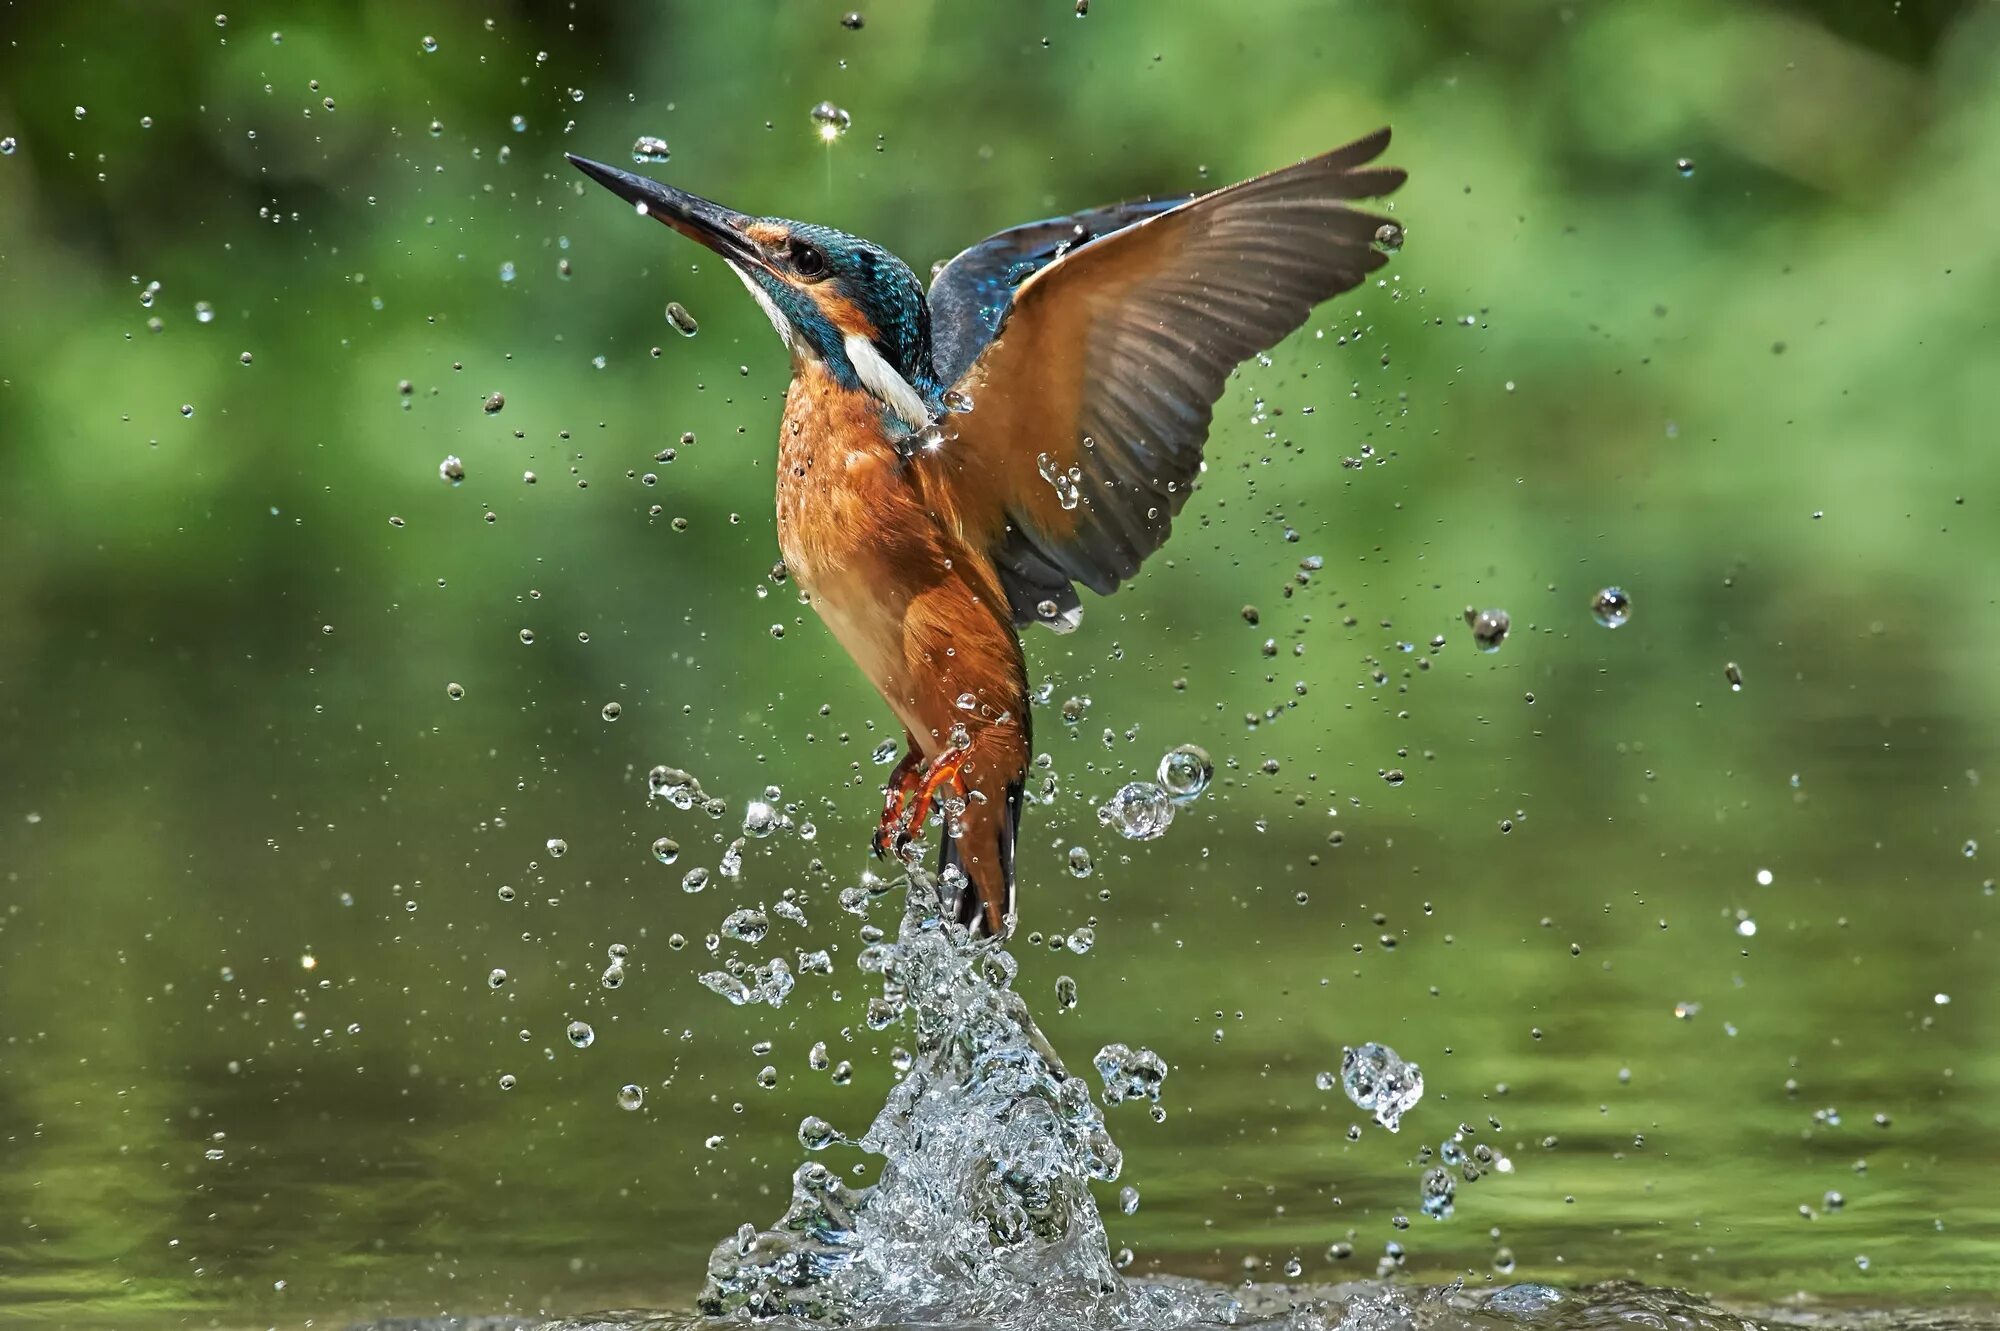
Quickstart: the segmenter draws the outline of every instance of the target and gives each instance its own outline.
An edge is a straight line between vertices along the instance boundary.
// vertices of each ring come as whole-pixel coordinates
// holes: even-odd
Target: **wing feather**
[[[1352,207],[1349,201],[1387,195],[1405,180],[1402,170],[1369,165],[1389,143],[1386,128],[1326,154],[1210,194],[1165,204],[1122,205],[1001,234],[946,265],[932,290],[962,311],[975,291],[989,297],[978,320],[959,319],[965,331],[938,360],[965,359],[969,338],[982,338],[955,381],[973,407],[955,418],[959,439],[939,460],[952,474],[961,520],[995,559],[1019,623],[1059,619],[1078,605],[1073,583],[1107,594],[1131,576],[1164,539],[1195,483],[1214,407],[1236,365],[1301,327],[1316,304],[1358,285],[1387,259],[1373,241],[1386,218]],[[1072,498],[1041,475],[1043,455],[1062,473],[1078,477]],[[992,303],[997,273],[1012,274],[1004,302]],[[1059,233],[1082,239],[1057,253],[1050,239]],[[1096,226],[1073,230],[1078,219],[1096,219]]]

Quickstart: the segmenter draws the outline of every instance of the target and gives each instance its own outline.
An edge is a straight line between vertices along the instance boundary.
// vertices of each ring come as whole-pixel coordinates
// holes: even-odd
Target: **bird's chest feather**
[[[787,568],[809,594],[856,573],[866,574],[884,558],[884,547],[907,537],[913,525],[927,525],[879,404],[869,394],[846,391],[824,374],[802,369],[788,396],[778,456],[777,515],[778,537]]]

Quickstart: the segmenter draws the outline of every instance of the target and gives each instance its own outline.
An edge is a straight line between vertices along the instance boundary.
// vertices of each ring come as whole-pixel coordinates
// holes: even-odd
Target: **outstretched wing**
[[[948,385],[960,378],[999,330],[1008,315],[1016,289],[1030,277],[1078,247],[1187,202],[1192,195],[1164,199],[1121,202],[1062,217],[1020,225],[998,233],[965,250],[939,269],[928,292],[936,375]]]
[[[1374,242],[1388,219],[1349,207],[1348,201],[1387,195],[1405,180],[1401,169],[1369,166],[1390,140],[1386,129],[1316,158],[1176,205],[1070,249],[1035,270],[997,311],[998,332],[955,382],[972,407],[954,419],[959,439],[942,451],[962,527],[995,559],[1017,621],[1070,627],[1078,602],[1073,583],[1109,594],[1162,544],[1198,473],[1213,406],[1234,366],[1300,327],[1315,305],[1360,283],[1387,258]]]

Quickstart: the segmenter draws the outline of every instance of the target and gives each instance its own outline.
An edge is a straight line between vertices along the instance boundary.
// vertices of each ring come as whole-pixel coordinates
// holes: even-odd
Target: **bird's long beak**
[[[700,197],[632,173],[573,154],[565,154],[570,162],[586,175],[632,205],[641,213],[655,218],[735,263],[769,267],[759,247],[748,237],[747,228],[753,219]]]

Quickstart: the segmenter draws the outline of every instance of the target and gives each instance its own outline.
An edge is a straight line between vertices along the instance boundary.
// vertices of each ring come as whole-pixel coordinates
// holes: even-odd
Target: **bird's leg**
[[[947,810],[947,818],[952,804],[962,807],[967,791],[959,772],[969,752],[965,746],[956,745],[947,748],[928,764],[919,778],[913,782],[914,792],[906,801],[892,833],[891,848],[899,854],[913,841],[921,839],[934,803],[940,802],[940,791],[948,791],[942,801]]]
[[[885,787],[885,807],[877,828],[871,840],[872,848],[878,857],[886,857],[899,848],[901,835],[910,803],[920,783],[924,760],[915,736],[906,733],[906,746],[903,755],[893,770]]]

